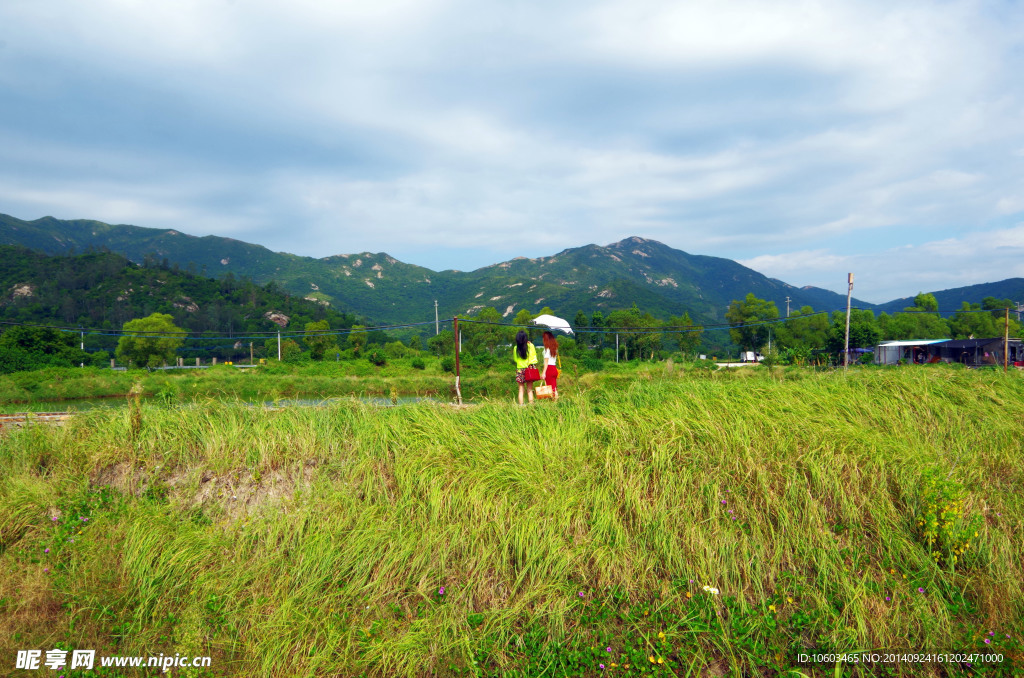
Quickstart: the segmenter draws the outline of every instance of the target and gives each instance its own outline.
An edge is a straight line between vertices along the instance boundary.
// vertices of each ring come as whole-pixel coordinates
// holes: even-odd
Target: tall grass
[[[136,418],[130,410],[84,412],[62,428],[32,427],[5,435],[0,451],[0,634],[17,648],[65,645],[120,654],[214,655],[213,675],[595,675],[604,672],[668,675],[813,675],[834,667],[797,663],[800,652],[874,649],[952,651],[996,649],[1020,660],[1024,627],[1021,422],[1024,418],[1024,381],[1014,374],[935,370],[757,375],[673,374],[652,370],[628,380],[596,380],[587,390],[525,408],[494,400],[461,410],[431,403],[383,409],[348,401],[325,408],[269,410],[216,401],[171,408],[142,403]],[[948,675],[961,667],[890,665],[894,675]]]

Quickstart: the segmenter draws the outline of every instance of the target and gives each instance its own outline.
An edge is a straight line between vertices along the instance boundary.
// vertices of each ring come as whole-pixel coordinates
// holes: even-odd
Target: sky
[[[471,270],[519,256],[548,256],[570,247],[640,236],[695,254],[725,257],[797,286],[813,285],[845,293],[847,272],[856,273],[854,295],[870,303],[1024,274],[1024,1],[914,1],[566,0],[562,2],[433,0],[4,0],[0,5],[0,211],[22,219],[80,218],[230,237],[305,256],[378,251],[432,269]]]

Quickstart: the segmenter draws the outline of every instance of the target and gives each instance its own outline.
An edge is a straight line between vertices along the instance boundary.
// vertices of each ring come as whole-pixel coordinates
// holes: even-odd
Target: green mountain
[[[1024,278],[1011,278],[997,282],[980,284],[932,292],[938,303],[938,308],[943,311],[954,311],[959,310],[963,302],[974,303],[980,303],[985,297],[993,297],[997,299],[1005,299],[1018,300],[1024,299]],[[914,297],[899,298],[878,306],[877,311],[891,313],[902,311],[906,308],[914,306]]]
[[[118,330],[129,320],[159,312],[171,315],[177,326],[194,333],[245,335],[257,332],[274,332],[280,327],[301,332],[307,322],[326,320],[334,330],[351,327],[357,318],[319,302],[306,300],[284,293],[275,282],[260,286],[246,279],[229,276],[216,280],[178,270],[176,266],[151,263],[142,267],[120,255],[108,252],[92,252],[79,255],[51,256],[14,245],[0,245],[0,320],[5,324],[41,324],[67,327]],[[115,337],[105,337],[101,333],[93,333],[92,343],[108,348],[117,342]]]
[[[721,322],[729,302],[750,293],[775,302],[784,314],[786,296],[794,310],[808,304],[821,311],[845,307],[844,296],[813,287],[800,288],[772,279],[728,259],[689,254],[655,241],[634,237],[606,246],[588,245],[534,259],[518,258],[469,272],[431,270],[401,262],[384,253],[340,254],[319,259],[273,252],[261,246],[216,236],[195,237],[170,229],[155,229],[85,220],[64,221],[48,217],[29,222],[0,214],[0,244],[17,244],[54,255],[106,248],[140,264],[176,265],[194,272],[220,276],[229,273],[261,284],[273,281],[290,292],[383,323],[403,323],[432,320],[435,300],[441,317],[470,313],[491,305],[508,317],[525,308],[534,312],[547,305],[563,315],[638,306],[662,318],[687,311],[696,322]],[[859,307],[873,306],[857,300]]]

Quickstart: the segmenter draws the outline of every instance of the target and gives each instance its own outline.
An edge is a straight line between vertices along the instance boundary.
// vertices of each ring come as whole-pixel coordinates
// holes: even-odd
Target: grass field
[[[506,395],[462,409],[428,403],[387,409],[346,401],[324,408],[261,409],[215,398],[142,399],[123,409],[80,413],[63,427],[33,426],[0,434],[0,640],[0,674],[13,670],[16,649],[95,649],[101,655],[211,655],[211,668],[175,670],[180,676],[438,676],[1016,675],[1024,650],[1024,453],[1024,380],[1018,374],[942,369],[852,370],[849,375],[800,371],[670,372],[661,367],[581,376],[560,401],[515,408]],[[1002,667],[901,663],[870,667],[798,662],[800,653],[872,650],[999,653]],[[99,669],[65,676],[147,675],[144,670]]]

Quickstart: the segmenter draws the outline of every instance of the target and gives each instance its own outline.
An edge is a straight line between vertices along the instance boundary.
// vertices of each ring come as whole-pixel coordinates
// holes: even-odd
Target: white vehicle
[[[763,360],[763,356],[760,354],[753,351],[745,351],[740,353],[740,362],[759,362]]]

